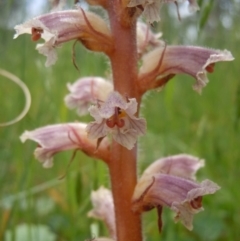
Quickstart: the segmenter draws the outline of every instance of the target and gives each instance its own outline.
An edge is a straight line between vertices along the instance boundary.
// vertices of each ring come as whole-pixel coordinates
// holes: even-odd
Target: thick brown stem
[[[112,189],[114,199],[115,211],[116,222],[117,236],[117,241],[129,241],[127,240],[136,241],[141,241],[142,239],[141,220],[139,214],[134,214],[131,209],[131,199],[136,182],[136,147],[130,151],[127,150],[123,147],[116,143],[114,143],[112,149],[112,159],[109,165],[111,179]]]
[[[142,241],[141,219],[139,214],[134,214],[131,209],[131,199],[137,180],[137,166],[136,162],[137,154],[137,146],[130,151],[113,141],[110,162],[108,163],[110,172],[111,182],[115,208],[116,221],[117,237],[117,241]],[[141,96],[138,93],[136,82],[137,78],[137,61],[136,38],[136,23],[134,22],[128,26],[122,24],[121,17],[126,13],[124,9],[121,9],[121,1],[117,0],[113,0],[109,2],[108,9],[112,33],[114,41],[114,51],[111,53],[110,57],[112,68],[114,85],[114,89],[124,96],[131,98],[136,98],[140,105]]]

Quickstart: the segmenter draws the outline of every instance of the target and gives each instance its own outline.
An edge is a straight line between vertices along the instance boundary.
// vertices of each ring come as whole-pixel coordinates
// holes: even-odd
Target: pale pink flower
[[[77,112],[80,116],[88,113],[88,109],[90,105],[91,104],[95,104],[99,101],[105,101],[110,92],[113,90],[113,86],[111,82],[104,79],[100,77],[92,76],[94,77],[86,77],[78,79],[77,81],[72,84],[68,83],[67,86],[70,92],[64,99],[65,102],[68,108],[77,110]]]
[[[222,61],[231,61],[234,59],[232,55],[229,51],[225,50],[224,51],[207,48],[192,46],[168,46],[166,47],[161,47],[157,48],[150,52],[144,55],[142,59],[143,63],[140,69],[140,81],[139,85],[141,85],[147,90],[158,86],[157,81],[161,82],[161,79],[165,77],[165,76],[184,73],[190,75],[196,79],[196,83],[193,87],[194,90],[200,93],[203,87],[208,83],[207,72],[213,72],[215,63]]]
[[[90,114],[96,119],[88,125],[86,129],[90,138],[94,139],[98,139],[105,136],[109,133],[111,134],[114,140],[125,147],[129,150],[133,148],[138,136],[145,134],[146,130],[146,123],[145,119],[135,117],[137,110],[137,102],[135,98],[131,98],[127,101],[117,92],[111,92],[106,101],[98,106],[91,106],[89,109]]]
[[[65,124],[59,124],[51,125],[39,128],[32,131],[26,131],[22,134],[20,138],[23,143],[28,139],[32,140],[38,143],[38,147],[35,149],[34,154],[37,159],[42,163],[44,168],[49,168],[53,166],[53,156],[58,153],[63,151],[70,150],[74,150],[78,149],[82,151],[91,156],[96,157],[101,159],[105,159],[108,153],[106,140],[102,142],[99,148],[97,150],[97,142],[94,140],[88,140],[87,134],[85,130],[87,125],[84,123],[69,123]]]
[[[155,207],[157,208],[166,206],[173,210],[176,214],[175,219],[176,222],[180,220],[187,229],[191,230],[193,229],[192,223],[194,214],[195,214],[203,210],[202,203],[202,196],[214,193],[221,188],[216,184],[209,180],[206,180],[201,183],[197,183],[193,181],[183,178],[167,174],[154,174],[152,175],[147,175],[139,181],[135,189],[134,194],[132,200],[132,207],[134,212],[140,212],[147,211]]]
[[[15,26],[16,33],[13,38],[17,38],[19,35],[27,33],[32,35],[32,40],[35,41],[39,40],[41,38],[46,42],[42,44],[38,44],[36,48],[39,52],[47,57],[47,60],[45,64],[47,67],[54,64],[57,59],[56,47],[62,46],[61,44],[71,40],[77,39],[81,41],[87,47],[96,51],[107,51],[111,44],[111,36],[110,31],[105,21],[95,14],[90,12],[85,12],[80,9],[75,10],[69,10],[54,12],[36,17],[20,25]]]
[[[166,206],[173,210],[176,214],[175,221],[180,220],[190,231],[192,228],[193,215],[203,210],[202,205],[202,196],[215,193],[221,187],[209,180],[206,180],[201,183],[195,182],[195,175],[198,169],[204,165],[204,161],[191,155],[181,154],[162,158],[154,162],[146,169],[136,185],[132,199],[132,210],[139,213],[150,210],[154,208],[158,209],[158,219],[159,229],[161,232],[162,225],[161,216],[162,208]]]
[[[115,217],[113,199],[112,194],[110,190],[103,187],[100,187],[97,191],[92,191],[91,196],[91,200],[93,207],[93,209],[88,213],[88,217],[91,217],[102,220],[106,225],[108,229],[111,238],[116,239],[116,234]]]

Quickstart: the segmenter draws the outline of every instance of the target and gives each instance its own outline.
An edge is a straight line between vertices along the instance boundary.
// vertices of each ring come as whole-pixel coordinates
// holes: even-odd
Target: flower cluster
[[[44,40],[43,44],[37,44],[37,50],[47,57],[46,66],[50,66],[56,62],[57,58],[56,48],[69,41],[74,40],[81,43],[89,50],[106,54],[111,62],[113,83],[99,76],[81,77],[72,84],[68,83],[67,87],[70,93],[64,98],[65,103],[68,108],[73,109],[81,116],[89,113],[94,119],[91,123],[81,123],[81,122],[50,125],[30,131],[25,131],[20,138],[22,142],[29,139],[39,143],[34,153],[36,158],[47,168],[53,166],[53,156],[61,151],[72,150],[80,150],[89,156],[103,160],[109,166],[113,190],[113,196],[111,191],[102,187],[96,191],[92,192],[91,199],[94,208],[87,215],[101,220],[106,224],[111,238],[97,238],[93,240],[106,241],[120,240],[118,234],[119,230],[127,225],[121,220],[121,224],[116,216],[125,212],[135,223],[137,217],[143,212],[156,208],[158,213],[158,224],[160,232],[162,228],[161,214],[164,207],[170,208],[175,214],[175,221],[181,221],[186,228],[192,230],[193,215],[203,210],[202,196],[215,193],[220,187],[210,180],[205,180],[200,183],[196,181],[196,173],[198,169],[204,166],[204,161],[191,155],[183,154],[162,158],[152,163],[143,173],[139,180],[136,179],[136,145],[138,137],[146,134],[146,120],[139,115],[142,96],[148,91],[164,86],[167,82],[177,74],[187,74],[195,78],[196,82],[193,89],[200,93],[208,82],[207,73],[213,73],[215,63],[222,61],[230,61],[234,59],[231,53],[226,50],[217,50],[194,46],[176,46],[166,45],[161,38],[163,33],[154,33],[148,24],[141,22],[136,23],[136,18],[142,13],[148,23],[160,20],[159,12],[162,5],[166,3],[175,3],[177,7],[180,0],[128,0],[108,2],[104,0],[86,0],[89,4],[103,7],[110,16],[110,24],[96,14],[86,11],[79,7],[73,10],[58,11],[39,16],[15,27],[16,33],[13,38],[25,33],[31,34],[33,41]],[[190,12],[200,10],[196,0],[188,0]],[[129,209],[123,210],[119,197],[115,199],[117,195],[124,198],[123,203],[129,205]],[[121,33],[118,37],[115,31],[115,27]],[[114,174],[121,179],[116,181]],[[118,144],[112,146],[113,141]],[[124,229],[122,238],[126,234]],[[136,229],[138,234],[142,231]],[[127,64],[132,64],[129,69]],[[122,164],[129,163],[129,166]],[[127,240],[125,236],[122,240]],[[117,175],[121,172],[122,176]],[[130,39],[135,42],[131,43]]]
[[[99,100],[99,104],[90,107],[89,110],[90,114],[95,118],[95,121],[88,124],[82,123],[73,123],[59,124],[47,126],[31,131],[25,131],[20,138],[23,143],[28,139],[38,142],[39,147],[37,147],[34,153],[36,158],[47,168],[52,167],[53,163],[53,155],[61,151],[79,149],[91,156],[97,157],[106,161],[108,158],[108,148],[109,142],[105,139],[102,144],[102,140],[108,133],[111,134],[114,140],[128,149],[132,149],[139,135],[144,135],[146,131],[146,121],[142,118],[138,118],[134,115],[137,111],[137,104],[136,99],[132,98],[127,101],[117,92],[110,92],[109,96],[107,95],[112,87],[110,83],[98,77],[92,77],[77,81],[72,85],[68,85],[69,89],[72,92],[64,98],[66,103],[70,108],[77,108],[80,114],[86,114],[86,107],[95,99],[94,96],[100,96],[104,99],[107,98],[105,102]],[[101,138],[101,143],[100,148],[98,142]],[[101,88],[105,88],[103,92]]]
[[[202,203],[202,196],[214,193],[221,188],[216,184],[209,180],[205,180],[200,183],[195,181],[196,177],[195,175],[199,168],[204,167],[204,161],[196,157],[184,154],[177,155],[161,158],[152,163],[144,172],[137,184],[132,199],[132,210],[137,213],[145,212],[155,208],[158,210],[159,220],[159,229],[161,232],[162,226],[161,215],[163,207],[168,207],[175,212],[175,221],[181,221],[187,229],[192,230],[193,226],[192,224],[194,215],[203,210]],[[111,193],[108,189],[101,187],[97,191],[93,191],[91,195],[92,202],[94,209],[89,212],[88,216],[102,220],[108,228],[111,237],[115,239],[115,215],[113,211],[113,202]]]

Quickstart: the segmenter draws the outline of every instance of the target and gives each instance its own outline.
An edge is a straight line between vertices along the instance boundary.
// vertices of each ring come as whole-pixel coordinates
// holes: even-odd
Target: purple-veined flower
[[[110,31],[105,21],[95,14],[90,12],[84,11],[80,9],[75,10],[69,10],[54,12],[38,16],[20,25],[15,26],[16,33],[13,38],[17,38],[19,35],[27,33],[32,35],[32,40],[35,41],[39,40],[41,38],[46,42],[42,44],[37,44],[36,48],[39,52],[47,57],[47,60],[45,64],[47,67],[54,64],[57,59],[57,54],[55,49],[65,42],[73,40],[79,40],[88,48],[95,51],[101,51],[106,52],[110,51],[112,42],[111,37]]]
[[[67,150],[74,150],[78,149],[82,151],[91,156],[106,160],[108,155],[108,144],[107,140],[102,141],[101,145],[97,148],[97,144],[96,140],[90,140],[87,136],[86,129],[85,131],[87,125],[84,123],[69,123],[65,124],[59,124],[51,125],[39,128],[32,131],[26,131],[22,134],[20,138],[23,143],[28,139],[32,140],[38,143],[38,147],[35,149],[34,154],[37,159],[42,163],[44,168],[49,168],[53,166],[53,156],[58,153]]]
[[[143,87],[144,91],[149,89],[158,87],[157,78],[160,84],[162,80],[165,76],[177,74],[187,74],[195,78],[196,82],[193,88],[197,92],[201,93],[202,88],[208,83],[207,72],[213,72],[215,63],[222,61],[231,61],[234,59],[232,55],[229,51],[225,50],[224,51],[207,48],[192,46],[168,46],[157,48],[150,52],[144,55],[142,59],[143,63],[140,69],[139,85]],[[144,81],[147,80],[145,85]]]
[[[200,183],[194,181],[196,172],[203,164],[203,162],[192,156],[183,154],[159,159],[148,167],[136,185],[132,200],[132,210],[139,213],[150,210],[157,207],[159,218],[159,229],[161,230],[162,223],[161,222],[161,213],[163,207],[168,207],[175,212],[175,221],[181,221],[185,227],[192,231],[192,227],[193,215],[203,210],[202,203],[202,196],[214,193],[221,188],[216,184],[209,180],[205,180]]]
[[[144,118],[139,118],[135,117],[137,110],[137,102],[135,98],[131,98],[127,101],[117,92],[111,92],[107,99],[104,103],[101,103],[97,106],[91,106],[89,109],[90,114],[96,119],[88,125],[86,129],[88,133],[89,138],[94,139],[98,139],[103,137],[110,133],[115,141],[130,150],[133,148],[139,135],[144,135],[146,131],[146,122]]]
[[[65,102],[68,108],[73,109],[75,108],[80,116],[88,113],[88,109],[90,105],[91,104],[95,104],[99,101],[105,101],[110,92],[113,90],[113,86],[111,82],[104,79],[100,77],[93,76],[91,77],[86,77],[78,79],[77,81],[72,84],[68,83],[67,86],[70,92],[64,99]]]

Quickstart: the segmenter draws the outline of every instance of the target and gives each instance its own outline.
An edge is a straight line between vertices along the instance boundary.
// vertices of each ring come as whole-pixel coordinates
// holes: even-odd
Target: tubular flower
[[[88,217],[91,217],[102,220],[106,225],[109,231],[110,236],[114,239],[116,238],[115,216],[114,209],[113,199],[111,191],[101,186],[98,190],[94,191],[92,191],[91,196],[91,200],[94,208],[88,213]]]
[[[203,87],[205,87],[208,82],[208,79],[206,73],[214,71],[214,66],[216,62],[225,61],[230,61],[234,59],[232,55],[229,51],[225,50],[224,51],[207,48],[191,46],[169,46],[165,47],[160,47],[148,53],[143,56],[143,63],[140,69],[140,81],[142,81],[150,76],[150,81],[146,87],[148,89],[155,88],[156,78],[160,79],[167,75],[185,73],[192,76],[196,79],[196,83],[193,87],[194,90],[200,93]]]
[[[47,60],[45,64],[47,67],[54,64],[57,60],[57,56],[55,48],[60,46],[63,43],[75,39],[79,40],[88,48],[95,51],[100,51],[107,52],[111,45],[111,40],[110,31],[107,26],[103,19],[93,13],[89,12],[84,12],[82,9],[70,10],[54,12],[36,17],[20,25],[15,26],[16,33],[13,38],[17,38],[19,35],[27,33],[32,35],[32,40],[35,41],[39,40],[41,37],[46,42],[42,44],[37,44],[36,48],[39,52],[47,57]]]
[[[68,83],[67,86],[70,92],[71,93],[67,95],[64,100],[68,108],[72,109],[76,108],[77,112],[80,116],[88,113],[88,109],[90,104],[96,103],[98,101],[105,101],[110,92],[113,90],[113,85],[108,81],[100,77],[84,77],[86,78],[81,78],[76,81],[76,82],[72,84]]]
[[[26,131],[22,134],[20,138],[23,143],[28,139],[32,140],[38,143],[38,147],[35,149],[34,154],[37,159],[42,163],[44,168],[49,168],[53,166],[53,156],[59,152],[67,150],[77,149],[81,150],[87,154],[91,156],[96,157],[101,159],[105,159],[108,154],[108,144],[105,140],[101,143],[100,147],[96,150],[97,143],[93,140],[88,140],[87,134],[85,130],[87,124],[81,123],[69,123],[65,124],[61,124],[51,125],[36,129],[32,131]]]
[[[192,228],[193,215],[203,210],[201,202],[202,202],[202,196],[215,193],[220,187],[216,184],[209,180],[205,180],[200,184],[194,181],[197,170],[203,166],[204,166],[204,160],[200,160],[199,158],[185,154],[180,154],[159,159],[150,165],[145,171],[136,185],[132,199],[132,207],[134,211],[139,213],[150,210],[156,207],[158,211],[159,220],[159,229],[161,230],[162,226],[161,217],[162,207],[166,206],[172,209],[176,214],[175,221],[181,221],[190,231]]]
[[[141,8],[145,9],[143,10],[143,14],[147,21],[151,23],[152,23],[155,21],[160,21],[160,17],[159,14],[161,6],[164,3],[176,3],[181,2],[183,1],[175,0],[130,0],[128,6],[129,7],[134,7],[141,6]],[[192,12],[199,10],[199,7],[196,1],[197,0],[188,0],[189,4],[189,11]]]
[[[146,131],[146,121],[142,118],[138,118],[134,115],[137,111],[137,103],[136,99],[132,98],[128,100],[128,102],[124,100],[122,96],[117,92],[111,92],[106,101],[98,106],[91,106],[89,109],[90,114],[96,119],[88,125],[86,129],[88,133],[89,138],[93,139],[97,139],[101,138],[105,136],[109,133],[111,133],[114,140],[125,147],[129,150],[133,148],[139,135],[144,135]]]
[[[192,230],[193,215],[203,210],[202,203],[202,196],[215,193],[220,187],[216,184],[209,180],[206,180],[199,184],[193,181],[179,177],[167,174],[154,174],[152,175],[147,175],[139,181],[135,189],[134,194],[132,200],[132,207],[134,212],[141,212],[150,210],[154,207],[159,208],[166,206],[173,210],[176,214],[175,219],[176,222],[180,220],[187,229]]]

